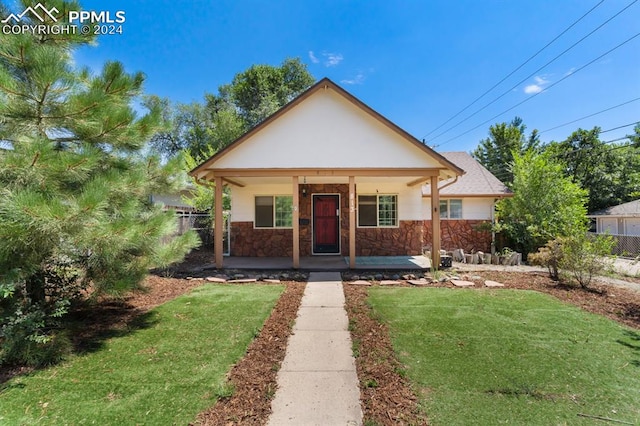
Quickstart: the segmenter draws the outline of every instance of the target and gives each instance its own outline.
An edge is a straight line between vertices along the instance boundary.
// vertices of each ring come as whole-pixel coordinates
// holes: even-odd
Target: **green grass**
[[[110,339],[95,352],[74,358],[62,365],[37,372],[29,376],[16,378],[0,386],[0,425],[80,425],[84,424],[123,425],[143,424],[154,425],[189,424],[200,411],[210,406],[220,397],[229,396],[234,390],[225,383],[225,376],[232,364],[242,357],[248,345],[258,332],[283,290],[283,286],[222,286],[206,285],[155,309],[144,318],[144,323],[124,336]]]
[[[414,386],[428,417],[434,425],[556,424],[593,425],[595,420],[579,417],[577,413],[601,416],[640,425],[640,333],[609,320],[562,303],[547,295],[526,291],[483,291],[450,289],[373,288],[369,292],[369,301],[376,315],[389,325],[394,348],[402,362],[407,365],[407,375]]]

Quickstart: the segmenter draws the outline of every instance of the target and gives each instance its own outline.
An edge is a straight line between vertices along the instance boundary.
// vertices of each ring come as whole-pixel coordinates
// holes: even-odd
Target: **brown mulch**
[[[265,323],[258,337],[251,343],[244,358],[235,365],[229,374],[229,379],[233,386],[234,392],[230,398],[219,400],[214,406],[199,414],[195,423],[199,425],[261,425],[265,424],[271,411],[271,400],[275,395],[277,373],[285,356],[287,341],[301,301],[305,286],[301,283],[290,282],[286,284],[286,289],[275,306],[271,315]]]

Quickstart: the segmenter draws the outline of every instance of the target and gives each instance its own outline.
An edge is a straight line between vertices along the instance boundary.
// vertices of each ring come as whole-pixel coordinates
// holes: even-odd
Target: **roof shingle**
[[[463,169],[466,173],[458,178],[456,182],[444,188],[440,191],[440,196],[487,196],[500,197],[511,196],[512,192],[498,179],[467,152],[441,152],[440,154],[448,160]],[[424,196],[430,196],[430,185],[423,185],[422,190]],[[442,187],[453,180],[443,181]]]

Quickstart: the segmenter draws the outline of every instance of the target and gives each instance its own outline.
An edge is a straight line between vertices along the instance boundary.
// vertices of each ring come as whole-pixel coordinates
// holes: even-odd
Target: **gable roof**
[[[440,197],[450,197],[454,196],[467,197],[508,197],[513,195],[506,185],[499,180],[488,170],[467,152],[442,152],[441,155],[465,170],[467,172],[456,181],[447,186],[445,181],[440,192]],[[428,184],[422,187],[423,196],[429,197],[431,192]]]
[[[464,174],[464,170],[430,148],[346,91],[328,78],[323,78],[300,95],[276,112],[226,147],[215,154],[190,172],[191,175],[201,178],[217,167],[222,168],[229,167],[226,157],[230,156],[245,143],[253,144],[251,147],[259,145],[258,138],[269,134],[269,130],[278,127],[276,123],[297,111],[296,107],[304,103],[309,104],[316,94],[329,89],[344,104],[363,117],[373,118],[377,128],[389,135],[396,135],[392,138],[399,141],[405,151],[413,154],[404,156],[410,163],[417,163],[419,158],[428,159],[429,167],[440,169],[443,177],[447,178]],[[275,167],[300,167],[292,165],[270,165],[274,156],[270,155],[275,148],[261,146],[262,150],[269,155],[263,155],[260,166],[264,168]],[[330,128],[332,123],[323,122],[322,131],[336,131]],[[306,161],[311,162],[315,158],[307,152]],[[359,158],[361,164],[355,164],[351,167],[366,167]],[[365,149],[362,155],[366,156],[372,154]],[[236,160],[234,167],[241,167]],[[334,111],[328,111],[328,114],[336,115]],[[333,153],[333,157],[339,157],[339,154]],[[308,138],[316,136],[311,133]],[[393,168],[395,164],[387,164]],[[328,167],[337,167],[330,164]],[[379,162],[384,159],[379,157]],[[293,149],[299,149],[295,145]],[[307,164],[301,167],[309,167]],[[320,120],[325,118],[319,116]]]
[[[640,217],[640,199],[633,201],[614,206],[589,214],[589,216],[606,216],[629,217]]]

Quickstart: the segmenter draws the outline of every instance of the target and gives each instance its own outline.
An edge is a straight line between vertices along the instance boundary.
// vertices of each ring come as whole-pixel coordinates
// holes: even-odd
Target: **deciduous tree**
[[[552,158],[549,152],[539,153],[530,150],[521,155],[515,153],[512,169],[514,180],[510,186],[514,193],[514,197],[501,200],[497,206],[500,229],[505,231],[514,243],[517,250],[527,254],[533,252],[550,240],[557,238],[586,232],[586,192],[564,174],[563,165]]]
[[[472,154],[477,160],[504,183],[511,183],[513,180],[513,174],[510,167],[513,161],[514,154],[521,154],[532,149],[536,151],[539,147],[539,138],[537,130],[533,130],[527,138],[525,134],[526,127],[520,117],[516,117],[509,123],[504,122],[490,126],[489,133],[489,137],[481,141],[479,145]]]

